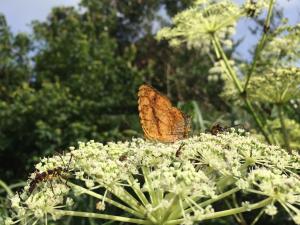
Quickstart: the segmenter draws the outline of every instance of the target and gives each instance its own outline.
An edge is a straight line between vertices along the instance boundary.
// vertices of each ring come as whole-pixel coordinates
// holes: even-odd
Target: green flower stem
[[[151,201],[152,202],[154,207],[158,205],[158,201],[156,193],[153,189],[151,179],[149,177],[149,168],[143,167],[142,166],[142,170],[144,175],[146,186],[147,186]]]
[[[160,221],[161,223],[159,224],[164,224],[164,222],[168,221],[170,216],[172,213],[173,212],[178,209],[179,203],[179,197],[177,194],[176,197],[175,195],[171,201],[172,201],[172,202],[169,207],[169,208],[165,210],[164,215],[161,221]]]
[[[92,209],[95,207],[95,199],[91,198],[89,198],[89,208]],[[89,224],[90,225],[97,225],[94,219],[95,218],[88,218]],[[70,216],[69,218],[71,218]]]
[[[224,65],[229,74],[234,82],[234,84],[238,90],[240,94],[243,93],[243,88],[234,71],[229,63],[229,61],[222,47],[221,46],[219,39],[213,33],[212,37],[213,41],[214,42],[218,52],[220,53],[218,54],[222,57],[224,64]]]
[[[143,204],[145,206],[149,204],[149,203],[143,192],[141,191],[140,187],[138,187],[135,183],[135,181],[132,175],[130,175],[128,183],[129,183],[129,184],[132,188]]]
[[[258,115],[256,113],[251,103],[247,97],[244,100],[247,107],[250,113],[253,117],[255,121],[266,140],[269,144],[272,144],[272,142],[267,131],[265,130],[262,122]]]
[[[237,222],[238,224],[245,225],[241,223],[243,222],[242,221],[240,217],[239,218],[239,214],[233,214],[233,216]],[[225,203],[227,206],[227,207],[231,209],[232,207],[233,209],[233,207],[230,202],[226,199],[225,198]]]
[[[110,215],[106,214],[101,214],[88,212],[72,211],[55,209],[53,212],[53,214],[60,216],[64,216],[83,217],[99,219],[103,219],[117,221],[129,223],[142,224],[148,225],[152,224],[151,222],[144,220],[131,218],[119,216]]]
[[[259,202],[255,203],[245,206],[235,208],[227,210],[211,213],[202,216],[201,221],[205,220],[214,219],[218,218],[232,215],[244,212],[253,210],[255,209],[264,207],[271,203],[274,200],[270,197],[268,198],[263,200]],[[176,220],[172,220],[165,223],[164,225],[173,225],[180,224],[185,220],[183,219],[180,219]]]
[[[263,35],[258,44],[255,50],[255,52],[253,62],[248,74],[247,75],[246,81],[244,87],[245,92],[246,90],[248,85],[251,77],[256,67],[258,59],[263,48],[264,47],[268,32],[263,32]],[[264,27],[267,29],[269,29],[272,14],[274,6],[275,0],[270,0],[267,17],[265,22]]]
[[[154,207],[158,206],[159,202],[159,193],[153,189],[152,184],[152,182],[149,176],[150,171],[148,170],[150,169],[144,166],[142,168],[143,176],[144,174],[145,183],[147,187],[148,191],[151,201],[153,207]],[[160,213],[161,210],[157,210],[152,213],[155,218],[160,218],[161,214]]]
[[[141,211],[143,215],[145,212],[146,214],[145,208],[137,201],[135,197],[134,197],[127,191],[122,187],[120,186],[112,186],[114,187],[103,185],[105,188],[116,196],[121,200],[126,203],[130,205],[131,207],[132,208],[137,211]]]
[[[287,131],[284,119],[283,111],[282,108],[282,104],[277,104],[277,108],[280,121],[281,125],[281,128],[282,132],[285,145],[285,147],[291,155],[291,149],[289,140],[289,136]]]
[[[244,90],[236,74],[229,63],[229,61],[222,47],[218,38],[213,34],[212,37],[213,42],[215,42],[216,50],[221,56],[224,62],[224,65],[222,62],[222,64],[228,72],[232,79],[240,95],[244,93]],[[254,119],[260,130],[264,136],[266,140],[269,144],[271,144],[271,140],[266,130],[265,130],[262,122],[258,115],[256,113],[251,103],[248,99],[246,95],[245,97],[242,98],[248,110]]]
[[[22,181],[21,182],[15,183],[8,186],[6,185],[10,191],[11,190],[19,187],[24,187],[26,184],[26,182]],[[7,192],[7,191],[6,187],[5,190],[3,187],[3,190],[0,190],[0,194],[5,193],[3,192]],[[2,182],[4,182],[0,180],[0,183]],[[0,185],[1,187],[2,185],[0,184]]]
[[[128,207],[120,203],[110,199],[106,197],[105,200],[103,197],[103,196],[94,192],[80,186],[72,183],[70,182],[68,182],[68,185],[75,188],[76,189],[80,190],[83,193],[87,194],[96,198],[102,200],[104,199],[106,202],[129,213],[130,213],[138,217],[143,218],[144,216],[143,214]]]
[[[168,193],[165,197],[164,200],[169,201],[173,201],[171,206],[167,209],[170,209],[171,210],[170,214],[169,214],[167,219],[169,220],[170,216],[174,214],[174,212],[178,212],[180,213],[182,211],[180,206],[179,201],[180,200],[179,197],[178,193],[173,193],[172,192]]]
[[[119,186],[117,192],[113,189],[115,188],[105,187],[108,190],[124,202],[125,202],[137,211],[141,213],[142,217],[140,218],[144,218],[147,214],[147,218],[153,223],[157,223],[157,220],[149,213],[148,212],[145,207],[141,204],[129,193],[126,190]],[[119,190],[122,190],[122,196],[119,191]]]
[[[219,195],[215,197],[205,201],[197,205],[200,207],[206,207],[206,206],[211,204],[222,199],[227,197],[240,190],[240,189],[236,187]],[[173,219],[178,218],[181,212],[181,208],[180,207],[170,215],[168,219]],[[188,208],[189,206],[190,205],[185,202],[183,202],[183,206],[186,212],[189,213],[193,211],[193,209],[192,208]],[[197,201],[201,198],[199,197],[195,198],[194,197],[193,201]]]
[[[202,208],[213,203],[229,196],[239,191],[241,189],[237,187],[236,187],[219,195],[218,196],[203,202],[199,204],[199,207],[203,207]],[[190,211],[189,209],[188,211]]]
[[[241,225],[247,225],[247,222],[246,222],[244,217],[242,213],[240,213],[236,215],[238,216],[238,217]],[[232,198],[234,206],[237,207],[238,207],[238,203],[236,198],[236,194],[234,194],[236,193],[232,194]]]
[[[256,216],[250,225],[255,225],[260,218],[264,213],[264,209],[263,209],[261,210],[260,210],[259,214]]]
[[[247,206],[244,206],[231,209],[217,212],[208,214],[203,216],[205,217],[202,219],[205,220],[222,217],[231,215],[244,212],[255,209],[264,207],[271,203],[273,201],[272,197],[267,198],[259,202],[251,204]]]
[[[9,187],[10,186],[5,185],[7,184],[1,180],[0,181],[0,187],[2,187],[7,193],[9,197],[12,197],[14,195],[12,191]]]

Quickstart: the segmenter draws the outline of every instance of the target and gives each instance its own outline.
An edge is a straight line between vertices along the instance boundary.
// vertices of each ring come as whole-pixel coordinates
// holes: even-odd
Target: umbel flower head
[[[240,9],[240,7],[232,1],[226,0],[217,1],[209,0],[196,1],[196,5],[176,15],[173,19],[173,28],[162,28],[157,35],[158,39],[165,39],[170,40],[170,45],[177,46],[184,42],[189,46],[196,47],[206,48],[210,45],[211,35],[216,35],[222,40],[226,43],[230,41],[229,36],[234,33],[236,21],[241,17],[244,11]]]
[[[295,67],[288,68],[280,68],[270,69],[262,74],[253,76],[250,84],[248,89],[249,97],[255,100],[266,103],[281,104],[287,103],[291,100],[300,98],[300,69]]]
[[[85,143],[80,143],[77,149],[72,147],[68,153],[62,156],[57,155],[50,158],[45,158],[35,167],[40,171],[34,173],[21,194],[14,196],[11,200],[13,210],[10,218],[6,219],[8,225],[21,221],[25,224],[32,224],[39,221],[55,220],[65,216],[85,217],[143,224],[192,224],[197,222],[245,212],[259,208],[268,215],[275,216],[279,208],[285,209],[295,222],[300,224],[300,212],[299,208],[300,200],[300,182],[298,174],[300,169],[300,157],[298,153],[289,154],[279,147],[266,145],[247,135],[242,136],[235,132],[215,135],[203,134],[170,144],[166,144],[146,141],[142,139],[133,139],[132,141],[103,144],[92,141]],[[245,198],[249,194],[259,196],[248,202],[241,199],[234,208],[217,210],[214,204],[229,199],[240,191]],[[96,203],[92,208],[83,210],[75,207],[85,194],[96,199]],[[35,188],[29,192],[31,184],[38,174],[48,174],[47,179],[37,183]],[[61,173],[50,176],[49,171],[54,171],[59,167],[63,168]],[[115,207],[125,213],[114,215],[115,210],[109,211],[110,207]]]
[[[284,121],[289,138],[291,149],[300,150],[300,145],[299,141],[300,137],[300,124],[296,121],[292,119],[286,118],[284,118]],[[278,142],[279,143],[284,143],[283,137],[280,129],[281,129],[281,123],[279,118],[275,118],[277,119],[267,121],[267,126],[271,128],[273,131],[272,135],[273,135]]]
[[[288,26],[286,25],[278,27],[273,33],[262,52],[262,54],[260,57],[259,67],[267,68],[270,67],[275,68],[282,67],[286,67],[294,65],[298,63],[300,58],[300,23],[294,26]]]

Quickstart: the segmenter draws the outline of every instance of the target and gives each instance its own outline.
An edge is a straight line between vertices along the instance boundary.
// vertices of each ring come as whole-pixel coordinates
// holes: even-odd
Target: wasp
[[[57,177],[60,181],[62,176],[64,179],[64,176],[67,172],[68,174],[70,164],[72,159],[72,155],[73,157],[72,153],[69,160],[67,167],[65,164],[63,169],[63,167],[57,167],[53,169],[49,169],[49,170],[43,172],[39,172],[38,169],[35,173],[35,176],[31,181],[29,184],[29,193],[31,194],[35,189],[39,183],[46,181],[50,181],[50,183],[53,193],[54,193],[52,184],[52,180]],[[67,179],[65,183],[67,186]],[[63,161],[62,157],[60,156],[62,160]],[[63,163],[64,165],[64,162]]]

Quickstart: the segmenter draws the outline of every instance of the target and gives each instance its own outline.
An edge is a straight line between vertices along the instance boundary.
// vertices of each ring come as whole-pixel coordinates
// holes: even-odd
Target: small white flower
[[[7,217],[4,222],[5,225],[10,225],[14,224],[13,220],[9,217]]]
[[[105,209],[105,203],[101,201],[99,201],[96,205],[96,209],[100,211],[104,211]]]
[[[250,202],[249,201],[246,201],[242,202],[242,207],[244,207],[248,210],[246,211],[251,211],[250,207],[248,206],[250,206]]]
[[[95,186],[95,184],[93,180],[89,179],[88,178],[85,182],[85,183],[88,189],[89,187],[89,189]]]
[[[277,212],[278,212],[276,207],[272,204],[273,205],[270,205],[266,206],[265,211],[265,213],[271,216],[273,216],[277,214]]]
[[[11,199],[11,207],[16,208],[18,208],[20,203],[20,200],[19,195],[14,195]]]
[[[66,200],[66,206],[70,207],[74,205],[74,200],[73,199],[68,197]]]
[[[248,187],[249,189],[249,182],[243,179],[239,179],[236,183],[237,187],[238,187],[243,190],[247,189]]]

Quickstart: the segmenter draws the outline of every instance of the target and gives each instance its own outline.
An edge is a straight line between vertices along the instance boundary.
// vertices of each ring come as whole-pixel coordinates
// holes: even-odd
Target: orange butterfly
[[[190,119],[181,111],[175,107],[173,107],[169,99],[163,95],[158,91],[152,87],[148,85],[140,85],[138,93],[138,106],[140,119],[141,123],[144,133],[145,137],[151,140],[155,140],[163,142],[173,142],[187,137],[190,130]]]

